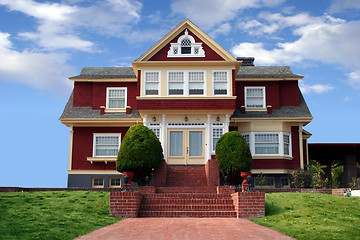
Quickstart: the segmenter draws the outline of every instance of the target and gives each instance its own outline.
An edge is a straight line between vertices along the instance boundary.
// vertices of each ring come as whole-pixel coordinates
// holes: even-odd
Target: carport
[[[331,179],[331,165],[334,160],[338,160],[343,163],[344,168],[343,181],[343,187],[348,187],[348,183],[352,181],[350,180],[354,177],[358,178],[358,167],[360,164],[360,143],[308,143],[309,159],[312,160],[317,160],[320,164],[328,166],[324,170],[328,178]]]

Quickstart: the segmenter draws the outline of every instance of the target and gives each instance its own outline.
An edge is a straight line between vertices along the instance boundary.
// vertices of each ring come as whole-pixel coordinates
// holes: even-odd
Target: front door
[[[204,129],[172,129],[168,131],[168,156],[167,163],[174,165],[190,165],[205,164],[204,157]]]

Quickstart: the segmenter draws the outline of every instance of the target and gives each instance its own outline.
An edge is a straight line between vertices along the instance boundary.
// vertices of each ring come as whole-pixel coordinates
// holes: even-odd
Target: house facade
[[[74,89],[60,119],[62,123],[70,128],[70,139],[68,181],[68,187],[120,187],[123,176],[115,170],[116,157],[122,139],[131,125],[142,124],[152,129],[162,144],[166,163],[170,166],[204,166],[210,159],[214,159],[216,141],[227,131],[238,131],[244,136],[251,150],[253,158],[253,175],[263,173],[266,177],[266,186],[290,186],[289,175],[295,169],[302,168],[308,163],[307,148],[307,139],[312,135],[302,129],[313,119],[297,84],[303,77],[292,73],[288,66],[254,66],[254,58],[234,57],[190,21],[186,18],[151,48],[136,60],[132,62],[132,67],[103,67],[83,68],[80,75],[69,78],[74,84]]]

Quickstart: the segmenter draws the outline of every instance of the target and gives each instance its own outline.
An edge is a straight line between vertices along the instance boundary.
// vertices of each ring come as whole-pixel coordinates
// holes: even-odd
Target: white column
[[[206,157],[205,162],[209,159],[211,158],[211,154],[212,150],[211,145],[211,137],[212,139],[211,132],[211,116],[209,113],[207,116],[207,123],[206,130],[207,136],[206,141],[207,141],[206,145],[207,145]]]
[[[231,115],[225,115],[224,131],[224,133],[228,132],[229,130],[230,116]]]
[[[164,157],[166,160],[167,158],[167,146],[166,133],[167,135],[166,130],[167,132],[166,125],[166,115],[162,115],[161,132],[161,141],[163,149]]]
[[[146,126],[147,126],[147,115],[146,113],[143,117],[143,125]]]
[[[300,163],[300,168],[303,169],[304,169],[304,163],[303,148],[303,143],[302,130],[302,126],[304,125],[300,124],[299,125],[299,147]]]
[[[74,131],[73,129],[73,125],[71,125],[70,128],[70,137],[69,152],[69,157],[68,170],[71,170],[72,168],[72,162],[73,146],[73,135]]]

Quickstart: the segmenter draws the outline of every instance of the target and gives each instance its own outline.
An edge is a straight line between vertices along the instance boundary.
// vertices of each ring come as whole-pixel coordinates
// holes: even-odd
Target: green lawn
[[[30,192],[6,193],[0,192],[0,239],[72,239],[76,237],[114,223],[122,219],[109,217],[109,192],[85,191],[62,191],[60,192]]]
[[[285,193],[272,193],[266,195],[266,217],[250,220],[264,226],[272,228],[300,240],[303,239],[309,240],[310,239],[360,239],[360,198],[355,198],[343,197],[325,194]]]

